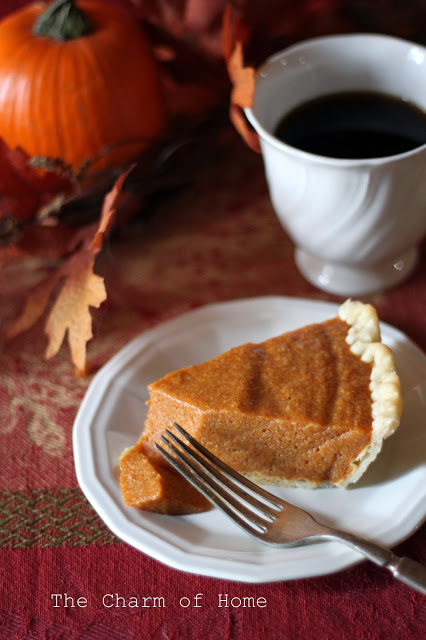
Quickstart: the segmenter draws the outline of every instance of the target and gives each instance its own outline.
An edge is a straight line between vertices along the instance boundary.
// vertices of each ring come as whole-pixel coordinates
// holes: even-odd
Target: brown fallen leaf
[[[105,195],[99,225],[89,247],[97,253],[102,247],[104,237],[109,231],[114,221],[116,213],[118,201],[125,181],[130,172],[134,169],[135,165],[133,164],[117,178],[111,190]]]
[[[231,104],[230,107],[230,118],[235,128],[249,147],[257,153],[261,153],[261,149],[257,133],[250,127],[243,110],[239,105]]]
[[[223,51],[229,76],[233,86],[230,98],[230,118],[235,128],[251,149],[259,153],[261,151],[258,136],[248,122],[244,113],[244,109],[252,106],[255,87],[255,68],[248,66],[244,66],[243,47],[241,40],[235,40],[237,30],[233,22],[232,7],[228,4],[224,11],[223,22]]]
[[[255,87],[255,70],[251,67],[244,67],[242,43],[238,41],[235,45],[227,64],[228,70],[233,86],[231,97],[232,103],[238,105],[243,108],[251,107],[253,102],[253,98]]]
[[[126,177],[133,168],[131,167],[119,176],[112,189],[105,197],[99,222],[78,230],[69,242],[69,252],[74,251],[67,261],[53,274],[34,288],[23,311],[8,331],[8,337],[13,337],[32,326],[44,313],[51,297],[58,286],[61,288],[48,316],[45,329],[48,338],[46,357],[50,358],[57,354],[67,333],[71,354],[71,359],[80,375],[86,368],[86,344],[93,337],[90,307],[98,308],[107,297],[103,278],[94,273],[96,257],[102,247],[104,239],[112,225],[116,214],[117,205]]]

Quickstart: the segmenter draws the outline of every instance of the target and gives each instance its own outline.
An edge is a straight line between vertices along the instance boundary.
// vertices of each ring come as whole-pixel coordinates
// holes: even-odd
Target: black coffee
[[[294,147],[318,155],[347,159],[358,159],[391,156],[405,152],[426,143],[426,113],[412,103],[380,93],[370,92],[345,92],[325,96],[314,99],[301,105],[285,115],[279,123],[274,133],[277,138]]]

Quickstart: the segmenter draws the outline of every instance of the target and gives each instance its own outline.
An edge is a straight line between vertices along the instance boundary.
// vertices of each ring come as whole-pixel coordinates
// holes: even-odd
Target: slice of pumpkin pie
[[[344,487],[358,480],[380,451],[383,441],[398,427],[402,406],[399,378],[395,372],[393,352],[380,341],[380,330],[376,312],[372,306],[348,300],[340,307],[338,316],[320,324],[313,324],[255,344],[250,343],[236,347],[209,361],[172,372],[149,386],[149,409],[143,433],[138,443],[122,453],[120,460],[120,484],[125,503],[146,510],[172,514],[197,512],[210,508],[208,501],[167,464],[155,447],[165,428],[172,429],[176,421],[228,464],[256,482],[311,488],[330,486]]]

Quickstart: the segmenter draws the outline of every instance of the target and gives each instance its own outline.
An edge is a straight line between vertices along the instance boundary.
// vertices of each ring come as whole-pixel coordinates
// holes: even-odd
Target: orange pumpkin
[[[21,147],[31,156],[44,156],[61,159],[76,170],[88,161],[97,169],[121,165],[131,161],[155,139],[163,135],[166,124],[166,113],[161,89],[158,69],[149,42],[132,16],[119,7],[100,0],[82,0],[77,7],[72,0],[58,0],[46,10],[46,4],[41,2],[23,8],[0,22],[0,135],[10,147]]]

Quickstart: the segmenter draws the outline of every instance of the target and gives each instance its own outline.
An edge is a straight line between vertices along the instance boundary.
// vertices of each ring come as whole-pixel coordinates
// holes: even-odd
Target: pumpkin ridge
[[[67,153],[69,146],[69,134],[70,128],[67,122],[67,117],[64,113],[66,106],[66,101],[62,93],[61,93],[52,108],[56,111],[53,119],[60,124],[56,128],[58,139],[59,152],[57,155],[61,158],[67,157]],[[56,50],[57,61],[56,59],[55,80],[58,86],[62,86],[62,81],[64,77],[63,69],[64,59],[66,55],[66,51],[64,47],[57,47]]]
[[[35,149],[40,149],[40,153],[36,155],[48,156],[48,145],[45,143],[49,136],[55,135],[58,139],[60,136],[59,127],[51,127],[55,120],[55,111],[57,108],[57,102],[45,98],[51,95],[55,88],[57,81],[56,74],[52,73],[51,65],[52,63],[50,51],[45,50],[37,66],[36,74],[39,74],[39,79],[31,88],[31,98],[27,100],[30,106],[29,113],[30,130],[27,135],[28,145],[28,150],[31,155],[35,155]],[[60,147],[62,150],[62,143]]]
[[[89,46],[87,42],[82,41],[82,52],[85,58],[86,72],[90,78],[96,77],[97,82],[99,81],[100,85],[96,93],[99,100],[103,102],[103,108],[107,110],[110,127],[114,127],[114,116],[111,122],[111,104],[108,98],[110,90],[106,81],[106,76],[102,66],[103,60],[102,56],[97,56],[95,52],[95,48]],[[102,114],[102,119],[98,117],[96,113],[86,107],[86,100],[84,100],[84,108],[87,113],[88,118],[87,122],[91,121],[89,133],[91,142],[90,146],[92,153],[85,159],[93,164],[101,152],[102,154],[105,144],[105,137],[108,137],[108,126],[106,131],[102,131],[102,126],[106,117],[105,110]],[[88,93],[83,98],[90,97]]]
[[[22,114],[23,91],[28,88],[26,83],[22,82],[22,78],[25,78],[28,57],[26,52],[31,48],[31,42],[23,40],[16,48],[12,55],[8,57],[5,71],[1,70],[1,80],[0,84],[3,90],[0,94],[0,105],[1,119],[6,119],[5,126],[6,130],[10,132],[9,137],[6,141],[11,148],[15,148],[21,146],[19,142],[21,136],[21,132],[24,127],[28,128],[28,123],[32,121],[28,119],[29,112],[26,117],[20,117],[17,121],[16,113]],[[14,85],[19,85],[20,91],[12,91],[10,87]],[[30,56],[30,61],[32,64],[32,59]]]

